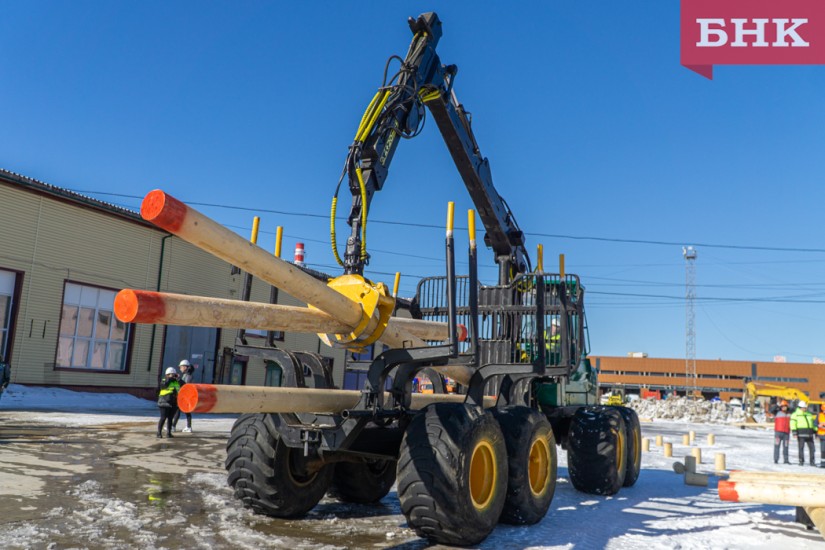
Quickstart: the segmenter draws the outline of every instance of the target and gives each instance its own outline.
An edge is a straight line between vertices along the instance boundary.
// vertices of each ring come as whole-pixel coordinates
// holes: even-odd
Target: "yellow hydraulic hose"
[[[356,174],[358,179],[361,195],[361,212],[362,224],[361,231],[362,229],[361,250],[361,259],[367,258],[366,247],[367,210],[367,196],[365,183],[363,179],[362,172],[360,167],[356,167]]]
[[[330,233],[332,250],[336,261],[338,265],[343,267],[344,263],[341,259],[337,249],[335,221],[337,207],[337,203],[338,197],[334,196],[332,200],[330,219]]]
[[[390,94],[390,90],[386,90],[381,98],[380,103],[376,106],[367,126],[363,127],[360,132],[356,136],[355,142],[364,142],[372,129],[377,119],[384,107]]]

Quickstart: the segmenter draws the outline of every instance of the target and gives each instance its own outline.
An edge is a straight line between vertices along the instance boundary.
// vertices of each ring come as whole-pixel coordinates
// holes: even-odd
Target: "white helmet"
[[[798,404],[799,407],[803,409],[807,408],[807,404],[804,400],[800,400]]]
[[[185,360],[181,360],[179,364],[180,367],[191,367],[191,363],[188,360],[184,359]]]
[[[177,370],[173,367],[168,367],[165,371],[165,375],[175,374],[176,375],[178,374]]]

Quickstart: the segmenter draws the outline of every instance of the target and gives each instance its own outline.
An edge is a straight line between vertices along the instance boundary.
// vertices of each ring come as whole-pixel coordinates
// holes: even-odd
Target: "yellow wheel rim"
[[[625,466],[625,460],[626,456],[625,449],[625,435],[623,430],[617,431],[616,446],[617,455],[616,460],[617,470],[620,472],[624,470]]]
[[[549,483],[549,475],[550,453],[549,447],[545,438],[541,437],[533,441],[530,449],[528,471],[530,489],[535,497],[541,496],[545,491]]]
[[[484,439],[478,443],[473,450],[470,463],[469,476],[470,493],[474,507],[478,510],[483,510],[490,504],[493,499],[497,479],[498,475],[495,458],[495,452],[490,442]]]
[[[317,473],[306,475],[298,475],[294,468],[293,460],[296,458],[292,455],[297,452],[299,452],[290,448],[288,452],[289,452],[287,459],[288,463],[287,472],[289,478],[296,487],[305,487],[310,485],[314,481],[317,476]]]

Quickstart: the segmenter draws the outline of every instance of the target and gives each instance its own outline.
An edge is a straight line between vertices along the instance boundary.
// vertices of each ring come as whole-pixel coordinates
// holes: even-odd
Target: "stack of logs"
[[[384,294],[369,304],[365,296],[383,292],[381,284],[375,285],[359,277],[346,275],[335,279],[356,278],[357,291],[347,295],[346,285],[330,286],[308,274],[295,265],[280,259],[160,190],[154,190],[144,198],[140,214],[145,220],[279,288],[312,307],[305,308],[129,289],[122,290],[116,297],[114,307],[116,316],[123,322],[319,333],[320,336],[357,345],[378,340],[394,348],[423,347],[430,341],[446,341],[450,331],[445,323],[391,317],[395,299]],[[360,391],[318,390],[306,388],[251,388],[197,384],[187,384],[179,397],[183,412],[297,412],[338,413],[354,405],[360,399]],[[434,366],[440,372],[462,384],[468,384],[474,370],[460,365]],[[433,400],[463,399],[458,396],[435,396],[426,397],[414,396],[413,407],[420,407]],[[460,325],[456,331],[460,340],[466,337],[466,328]],[[385,304],[390,300],[389,311],[375,306],[376,301]]]

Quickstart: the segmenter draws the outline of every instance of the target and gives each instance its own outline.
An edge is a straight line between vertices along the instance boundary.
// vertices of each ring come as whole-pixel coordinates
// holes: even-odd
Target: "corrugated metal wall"
[[[232,274],[230,265],[175,237],[165,238],[164,232],[131,220],[127,215],[112,213],[48,194],[40,193],[0,178],[0,217],[3,221],[3,232],[0,241],[0,269],[22,272],[22,283],[10,356],[14,383],[90,387],[154,388],[157,382],[165,330],[157,326],[151,353],[153,326],[133,325],[134,334],[128,373],[85,372],[54,368],[64,282],[69,281],[119,290],[123,288],[157,290],[161,250],[164,249],[163,270],[159,280],[162,291],[238,299],[244,275]],[[327,349],[315,335],[288,334],[282,346],[288,349],[314,351],[334,358],[336,370],[343,370],[344,351]],[[246,384],[263,384],[263,365],[250,360]],[[269,302],[270,286],[254,280],[252,300]],[[217,358],[225,347],[233,347],[237,330],[221,330]],[[302,305],[284,292],[279,292],[279,303]],[[343,371],[336,378],[343,379]]]

